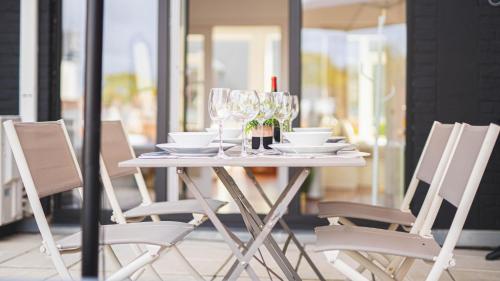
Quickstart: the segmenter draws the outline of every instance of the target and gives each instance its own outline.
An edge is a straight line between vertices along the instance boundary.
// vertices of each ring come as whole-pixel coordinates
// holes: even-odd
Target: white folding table
[[[271,235],[271,231],[278,222],[289,235],[318,276],[322,279],[321,275],[298,242],[282,217],[286,212],[288,206],[309,174],[311,167],[356,167],[365,165],[365,159],[354,152],[347,152],[338,155],[326,156],[317,156],[301,155],[285,156],[277,155],[269,156],[252,156],[243,158],[235,155],[227,159],[221,159],[213,157],[176,157],[133,159],[119,163],[119,167],[151,167],[158,168],[177,167],[177,173],[200,204],[213,224],[230,248],[237,260],[226,275],[224,280],[236,280],[244,270],[254,281],[259,279],[249,263],[261,246],[265,246],[285,276],[287,280],[301,280],[296,271]],[[240,210],[244,223],[253,238],[246,244],[239,240],[220,220],[217,215],[210,207],[197,186],[185,171],[189,167],[208,167],[212,168],[232,197]],[[277,200],[273,204],[265,195],[256,179],[251,172],[250,167],[295,167],[299,168],[288,184],[282,191]],[[263,221],[258,215],[225,168],[227,166],[243,167],[252,181],[271,208]],[[256,257],[262,264],[264,262]]]

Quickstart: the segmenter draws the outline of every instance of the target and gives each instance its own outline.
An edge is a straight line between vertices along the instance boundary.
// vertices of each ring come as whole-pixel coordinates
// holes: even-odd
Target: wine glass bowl
[[[264,149],[264,122],[269,119],[273,117],[275,113],[275,104],[274,97],[273,93],[267,92],[259,93],[259,102],[260,100],[259,108],[259,112],[255,119],[259,124],[261,131],[260,141],[259,148],[259,155],[263,155],[265,150]]]
[[[278,121],[280,125],[280,143],[283,143],[283,138],[284,122],[290,118],[292,113],[292,98],[288,92],[278,92],[274,93],[274,99],[276,108],[275,111],[274,116]]]
[[[297,95],[291,95],[292,98],[291,103],[291,115],[289,119],[288,130],[288,131],[292,131],[292,122],[298,117],[300,105],[299,103],[299,99]]]
[[[230,92],[229,99],[231,116],[242,123],[242,141],[241,156],[244,157],[248,156],[245,143],[246,142],[245,127],[247,123],[255,118],[259,114],[260,106],[259,97],[256,91],[250,90],[234,90]]]
[[[209,107],[209,114],[212,120],[218,123],[219,151],[217,157],[222,158],[226,158],[222,145],[223,140],[222,136],[223,130],[223,122],[231,116],[231,110],[229,101],[230,93],[230,89],[226,88],[212,88],[210,92],[208,105]]]

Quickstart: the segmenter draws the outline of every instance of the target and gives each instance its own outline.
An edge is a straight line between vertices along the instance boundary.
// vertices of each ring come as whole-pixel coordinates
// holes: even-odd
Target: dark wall
[[[0,115],[14,115],[18,114],[18,103],[19,55],[19,19],[20,7],[19,0],[3,0],[0,6],[0,92]]]
[[[38,65],[38,119],[41,121],[58,119],[60,115],[59,90],[60,48],[61,40],[60,41],[61,27],[60,20],[61,4],[61,0],[39,0],[39,48],[38,52],[39,56]],[[0,115],[16,115],[19,111],[19,64],[20,0],[2,0],[0,7],[0,110]]]
[[[465,122],[476,125],[486,125],[492,122],[500,124],[500,7],[492,7],[487,0],[407,0],[408,14],[407,113],[406,179],[409,180],[415,167],[430,129],[434,120],[448,123],[455,122]],[[475,229],[500,229],[500,143],[498,142],[491,158],[466,224],[466,228]],[[437,220],[435,227],[440,229],[448,227],[455,209],[446,203]],[[418,189],[413,209],[417,212],[425,194],[426,188]]]

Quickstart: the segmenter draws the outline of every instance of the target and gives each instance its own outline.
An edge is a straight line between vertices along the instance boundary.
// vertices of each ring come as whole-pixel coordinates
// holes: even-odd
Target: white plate
[[[224,138],[223,141],[223,143],[233,144],[240,145],[242,143],[242,139],[240,138]],[[220,140],[216,139],[212,142],[218,144]]]
[[[181,157],[211,157],[217,155],[217,152],[213,152],[215,153],[170,153],[169,155]]]
[[[288,143],[282,144],[272,144],[269,146],[283,153],[307,154],[332,154],[337,152],[337,151],[351,147],[353,145],[346,143],[326,143],[320,146],[295,146]]]
[[[332,132],[332,128],[324,127],[307,127],[299,128],[301,127],[299,127],[293,128],[293,131],[296,132]]]
[[[177,143],[165,143],[163,144],[157,144],[157,147],[166,151],[172,154],[190,154],[194,155],[205,154],[210,154],[217,153],[219,148],[219,143],[212,143],[207,146],[199,147],[201,146],[189,146]],[[228,143],[223,143],[223,149],[226,150],[236,145]]]

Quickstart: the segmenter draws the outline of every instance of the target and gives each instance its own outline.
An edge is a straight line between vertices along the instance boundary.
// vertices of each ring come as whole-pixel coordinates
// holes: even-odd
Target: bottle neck
[[[278,77],[274,76],[272,78],[272,83],[271,88],[272,92],[277,92],[277,78]]]

